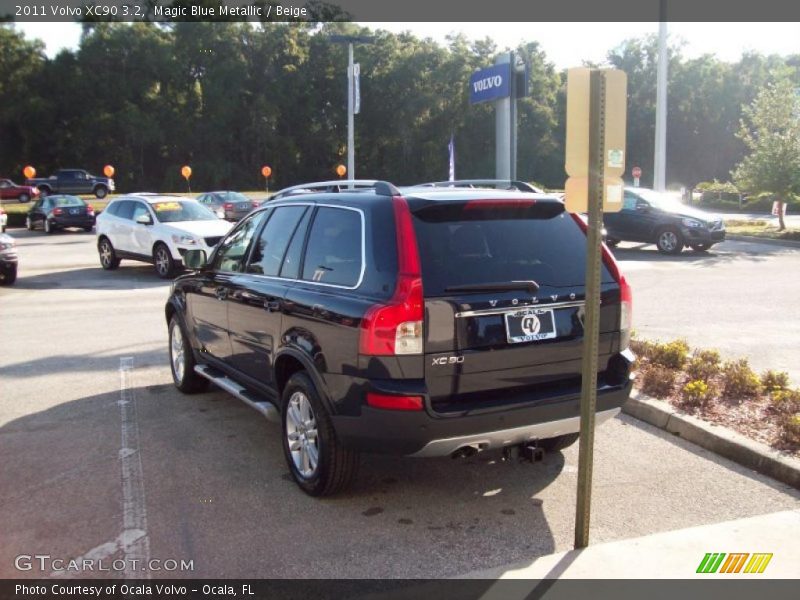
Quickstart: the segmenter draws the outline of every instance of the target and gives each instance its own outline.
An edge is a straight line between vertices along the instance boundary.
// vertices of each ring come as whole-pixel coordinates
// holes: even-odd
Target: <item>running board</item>
[[[271,422],[280,423],[281,421],[280,414],[276,408],[271,402],[264,400],[243,387],[233,380],[210,367],[206,365],[195,365],[194,370],[200,375],[211,381],[214,384],[242,401],[259,412]]]

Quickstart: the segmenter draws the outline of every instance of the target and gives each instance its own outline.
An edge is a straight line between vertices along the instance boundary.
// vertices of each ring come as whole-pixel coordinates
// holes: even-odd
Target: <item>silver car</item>
[[[215,191],[202,194],[197,197],[197,201],[216,214],[219,218],[235,222],[240,220],[260,204],[253,201],[242,194],[234,191]]]

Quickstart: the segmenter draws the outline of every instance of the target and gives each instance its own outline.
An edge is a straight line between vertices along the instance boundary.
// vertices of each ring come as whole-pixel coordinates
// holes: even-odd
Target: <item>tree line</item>
[[[40,42],[28,40],[11,25],[0,25],[0,176],[21,179],[22,167],[31,163],[43,177],[58,167],[78,167],[100,172],[105,164],[115,165],[117,190],[185,190],[179,167],[192,166],[192,189],[252,189],[264,186],[261,165],[272,166],[271,188],[307,181],[336,178],[334,166],[346,162],[346,45],[331,42],[331,34],[371,35],[374,42],[356,46],[356,60],[361,66],[361,114],[356,116],[356,160],[358,177],[387,179],[399,184],[446,179],[448,168],[447,142],[454,135],[458,178],[492,177],[494,173],[494,111],[490,104],[470,105],[467,86],[471,73],[492,63],[500,50],[491,40],[471,41],[457,34],[442,44],[406,33],[375,31],[345,22],[248,24],[231,22],[85,24],[79,47],[48,59]],[[688,186],[714,179],[726,180],[748,150],[738,133],[744,110],[762,89],[779,81],[800,86],[800,55],[786,58],[749,53],[733,64],[708,56],[687,60],[676,45],[670,49],[667,154],[667,183]],[[564,186],[565,72],[555,68],[535,40],[512,49],[524,58],[530,70],[530,95],[520,100],[518,111],[518,178],[557,188]],[[608,53],[607,65],[625,70],[629,78],[627,165],[643,168],[642,185],[652,182],[656,86],[656,38],[626,39]]]

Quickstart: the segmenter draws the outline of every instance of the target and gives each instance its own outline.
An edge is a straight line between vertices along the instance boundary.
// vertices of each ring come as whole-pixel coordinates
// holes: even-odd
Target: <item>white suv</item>
[[[115,198],[96,219],[97,246],[102,267],[107,270],[116,269],[123,258],[153,263],[159,277],[170,278],[182,264],[182,257],[188,249],[203,249],[208,255],[217,243],[232,227],[232,223],[222,220],[195,200],[175,196],[140,193]]]

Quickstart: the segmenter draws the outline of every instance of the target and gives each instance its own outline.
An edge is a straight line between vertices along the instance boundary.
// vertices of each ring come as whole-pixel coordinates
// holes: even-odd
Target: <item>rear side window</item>
[[[116,213],[112,213],[117,216],[124,219],[132,219],[132,217],[136,202],[132,201],[121,201],[118,208]]]
[[[305,256],[302,279],[322,283],[352,287],[358,283],[362,269],[362,245],[363,237],[361,215],[358,211],[329,207],[323,207],[318,210],[310,231],[308,244]]]
[[[293,233],[307,208],[306,206],[288,206],[275,208],[270,219],[262,230],[260,235],[254,246],[247,272],[260,275],[277,276]]]
[[[444,296],[448,287],[462,285],[533,280],[544,286],[565,287],[585,284],[586,237],[569,214],[564,212],[551,218],[500,218],[500,213],[489,219],[477,212],[478,218],[471,218],[470,211],[464,211],[450,220],[425,220],[424,216],[414,215],[414,221],[423,273],[423,288],[427,297]],[[602,275],[603,282],[614,282],[604,265]]]

